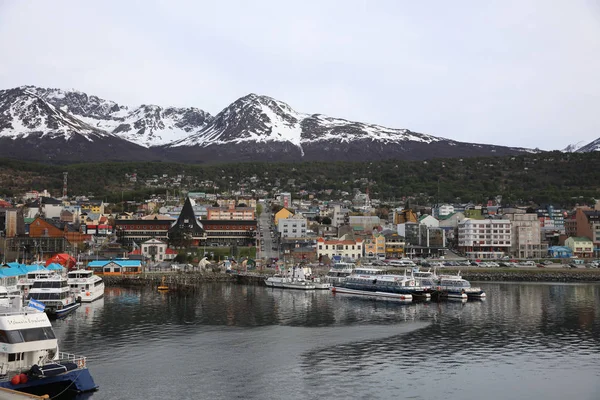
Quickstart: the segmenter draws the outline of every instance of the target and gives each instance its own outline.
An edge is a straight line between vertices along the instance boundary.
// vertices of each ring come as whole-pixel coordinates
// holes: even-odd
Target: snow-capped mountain
[[[561,151],[570,153],[573,152],[578,152],[579,149],[586,145],[586,142],[584,141],[579,141],[579,142],[571,144],[565,147],[565,148]]]
[[[233,161],[268,160],[272,161],[329,160],[373,160],[387,158],[421,159],[439,157],[516,154],[527,150],[507,147],[464,143],[411,131],[407,129],[393,129],[376,125],[329,117],[319,114],[305,114],[295,111],[287,104],[269,97],[251,94],[237,100],[218,114],[204,129],[188,137],[165,146],[167,154],[179,153],[183,160],[192,162],[223,159]]]
[[[597,139],[589,143],[579,147],[576,151],[582,153],[598,151],[600,151],[600,138]]]
[[[164,145],[184,138],[204,128],[213,117],[205,111],[195,108],[162,107],[155,105],[143,105],[136,107],[131,107],[120,105],[113,101],[103,99],[74,90],[66,91],[59,89],[44,89],[30,86],[26,88],[60,109],[73,115],[89,125],[108,132],[114,133],[123,138],[137,144],[147,147]]]
[[[114,160],[168,160],[184,162],[293,161],[330,161],[343,160],[354,161],[396,158],[403,159],[424,159],[438,157],[460,157],[515,154],[531,151],[526,149],[459,142],[403,129],[395,129],[316,114],[306,114],[295,111],[287,104],[269,97],[250,94],[235,101],[214,117],[198,108],[181,108],[146,105],[130,107],[74,90],[47,89],[27,86],[0,91],[0,138],[3,142],[0,148],[0,156],[16,156],[39,160],[40,154],[30,152],[31,148],[43,148],[41,159],[79,161],[103,159]],[[94,151],[89,152],[83,141],[93,144]],[[54,140],[40,145],[41,138]]]
[[[90,160],[113,160],[118,159],[127,154],[131,154],[134,158],[143,148],[109,132],[91,126],[79,119],[55,106],[42,98],[35,92],[26,87],[13,89],[0,91],[0,155],[5,156],[43,161],[50,160],[60,162],[68,162]]]

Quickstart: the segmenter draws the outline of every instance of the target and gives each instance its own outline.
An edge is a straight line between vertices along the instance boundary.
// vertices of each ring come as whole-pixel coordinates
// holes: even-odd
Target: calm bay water
[[[54,322],[62,350],[87,355],[89,368],[100,390],[88,397],[92,399],[314,399],[331,398],[390,399],[562,399],[575,397],[579,400],[600,399],[600,285],[484,283],[488,298],[484,301],[455,302],[400,305],[334,296],[329,291],[305,292],[226,284],[206,284],[198,292],[184,296],[173,293],[162,294],[154,291],[107,288],[105,298],[90,305],[84,305],[66,320]]]

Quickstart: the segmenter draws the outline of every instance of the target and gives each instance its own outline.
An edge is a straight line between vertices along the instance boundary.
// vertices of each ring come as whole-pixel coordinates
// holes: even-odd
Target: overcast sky
[[[420,1],[408,0],[196,1],[0,1],[0,89],[28,84],[79,90],[128,105],[153,104],[197,107],[214,114],[235,100],[251,92],[271,96],[302,112],[323,114],[431,134],[456,140],[557,150],[575,142],[600,138],[600,0],[524,0]]]

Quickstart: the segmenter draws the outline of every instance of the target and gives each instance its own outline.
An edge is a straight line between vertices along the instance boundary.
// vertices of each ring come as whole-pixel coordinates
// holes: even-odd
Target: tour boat
[[[91,302],[104,296],[104,283],[101,277],[94,275],[92,270],[78,270],[72,271],[67,274],[67,282],[77,302]]]
[[[305,268],[301,266],[294,266],[292,270],[287,273],[289,274],[275,275],[264,281],[267,286],[278,288],[294,289],[305,290],[314,290],[316,287],[311,281],[306,279]],[[311,270],[308,267],[307,271]]]
[[[478,299],[482,299],[486,297],[485,292],[480,288],[471,286],[470,282],[461,278],[460,273],[456,275],[440,275],[438,284],[435,290],[438,291],[441,297],[446,297],[449,299],[459,299],[459,300],[471,298]]]
[[[50,316],[58,318],[64,316],[73,311],[80,306],[71,292],[67,280],[67,278],[53,273],[40,275],[34,282],[26,299],[30,300],[33,299],[44,304],[46,313]]]
[[[377,300],[381,300],[401,302],[410,302],[414,299],[412,293],[419,290],[414,280],[402,275],[392,275],[386,274],[383,270],[371,268],[356,268],[353,274],[349,276],[341,283],[331,289],[334,294],[343,294],[350,295]]]
[[[16,285],[23,297],[27,297],[32,286],[35,280],[41,277],[44,277],[53,274],[53,272],[42,267],[40,269],[35,271],[28,272],[25,278],[19,279]]]
[[[346,278],[352,274],[355,267],[355,263],[343,262],[336,262],[328,272],[325,278],[326,281],[330,283],[334,286],[341,284]]]
[[[57,340],[48,317],[44,312],[22,306],[22,298],[17,295],[8,295],[6,288],[0,286],[0,387],[17,391],[41,395],[47,395],[53,398],[66,392],[79,393],[95,391],[98,387],[95,383],[87,367],[86,357],[80,356],[59,351]]]

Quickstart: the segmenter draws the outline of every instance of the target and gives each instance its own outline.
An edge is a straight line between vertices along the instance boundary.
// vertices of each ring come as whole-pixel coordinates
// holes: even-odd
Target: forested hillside
[[[39,190],[48,189],[58,196],[62,189],[63,172],[68,172],[69,194],[86,194],[110,200],[141,198],[148,194],[177,190],[219,192],[238,190],[243,187],[246,192],[255,189],[317,192],[329,189],[333,190],[332,198],[339,198],[341,191],[352,192],[356,187],[364,192],[368,186],[372,197],[386,201],[399,200],[410,195],[425,201],[470,201],[481,202],[501,194],[504,203],[552,203],[565,206],[590,202],[593,198],[600,197],[600,155],[593,153],[582,154],[574,153],[551,152],[518,156],[434,160],[426,161],[398,161],[390,160],[375,162],[246,163],[211,165],[195,165],[171,163],[102,163],[59,166],[0,159],[0,194],[11,197],[32,189]],[[179,174],[181,180],[178,186],[172,182]],[[136,173],[135,183],[129,177]],[[158,183],[147,182],[158,177]],[[320,194],[321,199],[329,196]]]

